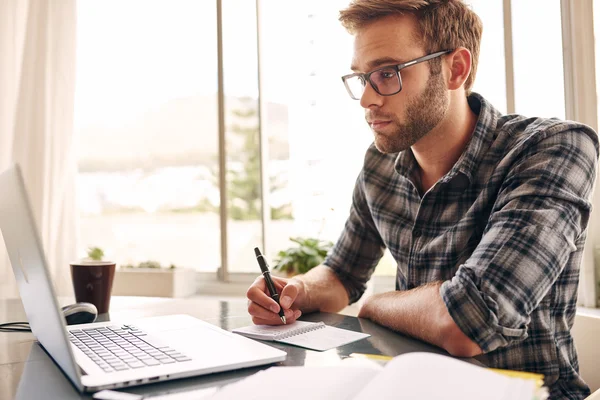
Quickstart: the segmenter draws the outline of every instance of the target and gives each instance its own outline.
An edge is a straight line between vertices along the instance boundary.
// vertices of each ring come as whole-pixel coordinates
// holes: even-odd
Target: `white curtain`
[[[73,142],[73,118],[75,79],[76,0],[1,0],[0,5],[0,171],[15,162],[21,165],[26,185],[57,294],[71,294],[69,263],[76,257],[76,208],[74,191],[76,172],[75,154],[72,150]],[[0,297],[18,297],[16,285],[5,250],[4,243],[0,241]]]

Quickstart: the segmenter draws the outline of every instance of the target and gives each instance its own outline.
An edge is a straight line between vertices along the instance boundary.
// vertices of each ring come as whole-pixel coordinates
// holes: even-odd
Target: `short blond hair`
[[[359,30],[369,24],[386,16],[411,14],[416,17],[420,31],[420,39],[427,53],[464,47],[470,51],[472,56],[472,63],[470,75],[465,82],[465,90],[468,95],[473,85],[476,73],[480,48],[480,44],[483,27],[480,18],[461,0],[353,0],[346,9],[340,11],[339,20],[349,33],[354,34]]]

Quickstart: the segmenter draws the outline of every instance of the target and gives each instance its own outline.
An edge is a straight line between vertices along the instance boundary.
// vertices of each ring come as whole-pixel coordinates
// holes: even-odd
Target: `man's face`
[[[374,133],[375,146],[383,153],[394,153],[405,150],[416,143],[440,123],[448,109],[449,99],[440,68],[432,74],[428,61],[402,69],[400,73],[403,86],[402,91],[392,96],[380,96],[368,83],[360,101],[365,110],[365,117]],[[383,66],[403,63],[426,55],[420,44],[416,41],[418,29],[416,21],[412,15],[398,17],[386,17],[363,28],[356,34],[354,46],[353,71],[366,73]]]

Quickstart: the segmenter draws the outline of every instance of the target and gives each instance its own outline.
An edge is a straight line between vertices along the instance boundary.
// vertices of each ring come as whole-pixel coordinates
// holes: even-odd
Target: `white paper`
[[[288,325],[254,325],[236,329],[235,328],[232,332],[256,339],[265,340],[269,340],[303,347],[314,350],[323,351],[338,347],[370,336],[369,334],[361,333],[329,326],[321,322],[317,323],[302,321],[297,321]]]
[[[155,396],[147,397],[143,399],[154,400],[201,400],[207,399],[216,392],[219,388],[205,388],[203,389],[197,389],[184,392],[172,393]]]
[[[531,400],[535,391],[535,383],[529,380],[510,378],[477,366],[446,356],[429,353],[411,353],[396,357],[386,365],[384,369],[359,392],[353,400],[392,399],[414,400],[431,399],[460,400]]]
[[[330,326],[325,326],[324,328],[304,333],[300,335],[293,336],[277,341],[281,342],[320,351],[324,351],[344,345],[371,336],[367,334],[334,327]]]
[[[228,400],[233,399],[256,400],[333,400],[351,400],[356,393],[378,373],[378,369],[366,367],[273,367],[255,374],[240,381],[221,388],[210,400]]]
[[[242,334],[242,335],[262,340],[276,340],[278,336],[285,335],[290,335],[310,329],[318,329],[326,325],[322,322],[317,323],[302,321],[295,321],[294,323],[283,325],[252,325],[240,328],[233,329],[232,332]]]
[[[139,400],[143,399],[143,396],[124,392],[109,390],[102,390],[94,394],[92,398],[98,400]]]
[[[324,367],[272,367],[220,389],[210,400],[240,399],[249,400],[314,400],[354,400],[391,399],[414,400],[433,399],[456,400],[531,400],[535,392],[535,383],[529,380],[507,377],[477,366],[446,356],[428,353],[410,353],[396,357],[383,368],[373,363],[369,365],[349,364]]]

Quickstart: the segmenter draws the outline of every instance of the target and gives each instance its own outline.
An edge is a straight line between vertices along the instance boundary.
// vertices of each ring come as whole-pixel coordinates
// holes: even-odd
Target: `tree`
[[[241,220],[260,219],[261,214],[260,177],[260,163],[258,127],[258,111],[253,99],[246,97],[240,99],[241,104],[239,108],[232,109],[231,114],[233,121],[228,130],[242,140],[241,147],[233,137],[229,137],[228,146],[227,180],[228,200],[228,211],[231,218]],[[236,152],[232,151],[237,146]]]
[[[258,122],[258,110],[253,99],[248,97],[240,98],[240,107],[231,109],[233,121],[228,130],[242,140],[238,144],[233,137],[228,144],[228,167],[227,171],[228,211],[231,218],[238,220],[246,220],[261,219],[260,166],[259,137]],[[276,219],[291,218],[290,205],[286,205],[276,208],[271,208],[271,218]],[[272,191],[282,187],[273,179],[269,179],[269,189]],[[237,147],[236,152],[230,151]]]

